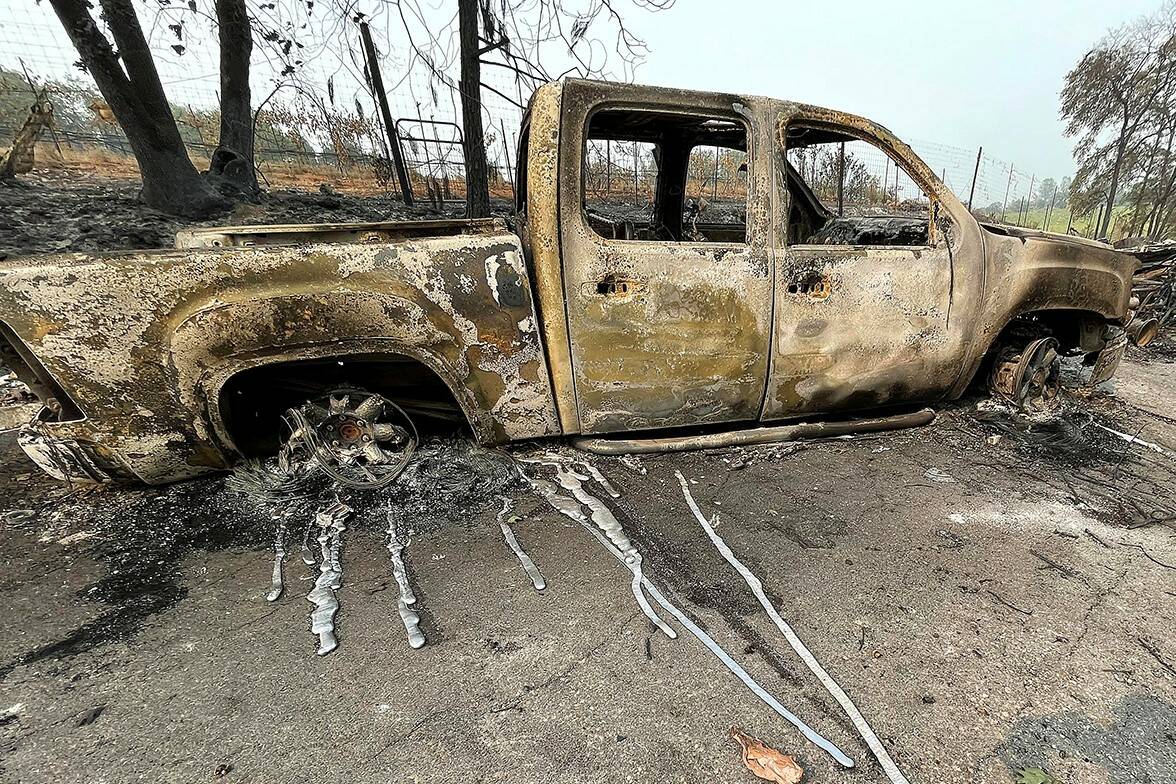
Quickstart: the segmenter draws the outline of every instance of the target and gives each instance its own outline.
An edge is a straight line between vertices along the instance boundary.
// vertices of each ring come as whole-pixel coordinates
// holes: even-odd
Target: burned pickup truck
[[[1131,279],[1135,258],[1094,241],[980,223],[910,148],[881,126],[851,114],[759,97],[566,80],[539,88],[525,117],[519,148],[518,194],[511,219],[194,229],[179,233],[175,249],[14,259],[0,267],[0,361],[18,373],[44,404],[21,438],[27,452],[57,475],[167,482],[229,468],[241,459],[275,452],[283,411],[342,386],[377,393],[420,418],[458,416],[483,444],[558,436],[596,437],[657,431],[739,432],[768,423],[953,399],[977,377],[1016,402],[1052,395],[1060,355],[1084,355],[1096,381],[1112,375],[1132,329]],[[331,398],[350,438],[379,437],[343,399]],[[634,162],[633,171],[612,172],[614,152]],[[602,146],[611,168],[603,188],[598,181]],[[871,175],[862,163],[871,157],[885,172]],[[624,199],[615,198],[620,180],[633,186]],[[719,186],[719,166],[734,173]]]

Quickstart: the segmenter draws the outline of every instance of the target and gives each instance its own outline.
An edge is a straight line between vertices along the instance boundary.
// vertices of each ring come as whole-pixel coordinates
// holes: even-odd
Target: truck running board
[[[834,437],[857,433],[878,432],[926,426],[935,420],[935,412],[928,407],[914,412],[886,417],[837,421],[807,422],[780,426],[756,428],[701,435],[642,439],[574,438],[571,443],[578,449],[600,455],[615,455],[689,451]]]

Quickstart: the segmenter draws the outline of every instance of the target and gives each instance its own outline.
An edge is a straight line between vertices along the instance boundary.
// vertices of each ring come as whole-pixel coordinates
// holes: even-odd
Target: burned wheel
[[[1056,405],[1060,391],[1060,359],[1057,340],[1051,337],[1034,340],[1020,350],[1013,346],[1006,346],[1001,351],[989,375],[989,388],[991,393],[1026,409],[1047,409]]]
[[[381,395],[357,389],[338,389],[287,412],[286,418],[289,434],[278,459],[287,473],[301,463],[312,463],[333,479],[346,486],[364,489],[376,489],[390,484],[405,468],[419,441],[415,426],[401,407]]]

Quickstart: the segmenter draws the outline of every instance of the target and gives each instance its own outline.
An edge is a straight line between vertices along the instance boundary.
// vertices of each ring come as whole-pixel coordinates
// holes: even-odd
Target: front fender
[[[989,282],[991,300],[989,326],[996,334],[1011,319],[1028,312],[1044,310],[1078,310],[1096,313],[1109,320],[1121,319],[1127,316],[1133,274],[1138,265],[1138,259],[1103,244],[1079,238],[1015,228],[985,226],[992,272]]]
[[[961,394],[974,376],[987,354],[1006,327],[1017,318],[1034,313],[1073,313],[1076,318],[1090,318],[1119,323],[1128,316],[1132,279],[1139,260],[1094,241],[1014,227],[982,224],[984,238],[987,272],[983,295],[984,301],[963,369],[952,391],[953,396]]]

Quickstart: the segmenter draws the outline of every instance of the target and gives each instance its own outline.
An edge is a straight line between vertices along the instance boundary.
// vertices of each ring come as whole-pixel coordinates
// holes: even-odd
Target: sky
[[[944,166],[951,186],[966,189],[977,147],[1004,167],[992,166],[980,176],[985,200],[1003,193],[1009,163],[1016,169],[1015,192],[1032,185],[1027,176],[1060,178],[1073,172],[1072,146],[1058,117],[1058,97],[1065,75],[1089,47],[1109,30],[1158,9],[1163,0],[991,0],[983,3],[946,0],[788,2],[768,0],[678,0],[669,10],[653,13],[640,9],[645,0],[614,0],[632,31],[648,44],[649,54],[635,77],[640,83],[772,96],[850,111],[881,123],[912,144],[938,172]],[[0,0],[0,65],[13,67],[19,57],[39,76],[78,74],[70,65],[75,56],[47,2]],[[211,27],[187,30],[188,53],[174,56],[165,24],[156,19],[150,27],[160,48],[161,73],[171,99],[178,104],[212,104],[217,88],[215,38]],[[370,100],[347,57],[337,26],[323,32],[324,47],[308,74],[324,84],[330,74],[340,95],[345,80],[352,84],[346,100]],[[402,31],[391,7],[374,0],[357,0],[356,7],[367,12],[386,56],[385,83],[398,84],[397,68],[406,64],[406,51],[394,38]],[[392,97],[394,115],[412,116],[419,101],[429,104],[427,78],[419,74],[403,84]],[[417,0],[429,25],[439,29],[453,21],[455,0]],[[487,105],[517,127],[518,108],[486,93]],[[447,95],[421,115],[454,113],[457,104]],[[265,95],[274,80],[255,65],[255,94]],[[564,0],[569,7],[585,6],[593,0]],[[454,48],[447,57],[456,72]]]
[[[651,84],[757,94],[815,104],[866,116],[898,134],[973,149],[982,144],[987,154],[1059,179],[1074,170],[1071,143],[1058,116],[1058,97],[1065,76],[1090,46],[1110,29],[1159,9],[1162,0],[1039,0],[967,2],[913,0],[796,2],[765,0],[679,0],[670,11],[630,16],[652,51],[637,80]]]

